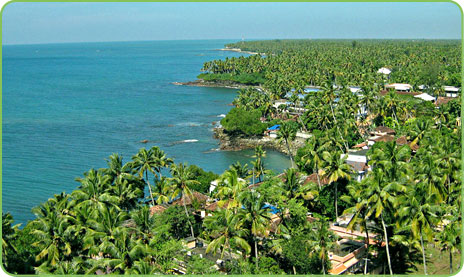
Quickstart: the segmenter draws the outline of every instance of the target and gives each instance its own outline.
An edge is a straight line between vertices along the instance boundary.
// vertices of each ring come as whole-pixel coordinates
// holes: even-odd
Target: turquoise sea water
[[[217,151],[218,141],[212,138],[212,122],[221,120],[220,115],[228,113],[236,90],[219,88],[176,86],[171,82],[195,80],[204,61],[236,56],[241,54],[214,50],[234,40],[215,40],[210,41],[168,41],[29,45],[3,46],[3,87],[2,188],[2,198],[3,212],[11,212],[17,222],[23,223],[32,218],[31,208],[45,201],[55,193],[70,192],[79,185],[74,179],[90,168],[106,167],[105,158],[114,153],[122,154],[126,162],[141,148],[157,145],[178,162],[187,162],[218,173],[222,172],[234,161],[251,162],[252,150],[235,152]],[[278,172],[290,166],[287,157],[269,149],[265,162],[268,167]],[[144,139],[149,140],[147,144],[139,143]],[[198,140],[194,142],[184,142],[187,140]]]

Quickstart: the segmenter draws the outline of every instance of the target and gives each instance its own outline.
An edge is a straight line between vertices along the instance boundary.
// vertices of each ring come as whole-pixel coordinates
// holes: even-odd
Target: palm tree
[[[165,153],[158,147],[154,146],[150,149],[152,157],[155,166],[155,170],[159,175],[160,180],[162,176],[161,173],[161,169],[163,168],[167,168],[173,163],[173,159],[169,158],[167,158]]]
[[[459,212],[457,207],[453,206],[450,210],[454,211],[448,216],[443,218],[450,220],[449,223],[444,226],[443,230],[436,235],[437,240],[441,251],[449,250],[449,266],[450,274],[454,273],[453,272],[453,254],[461,249],[461,242],[460,235],[462,223],[459,220]]]
[[[328,255],[327,251],[331,248],[333,244],[336,240],[336,236],[329,229],[329,224],[326,218],[322,217],[314,222],[315,228],[315,232],[312,233],[312,238],[307,241],[308,246],[313,250],[312,254],[317,254],[322,262],[322,270],[324,275],[326,274],[325,265],[328,259]]]
[[[262,159],[266,156],[266,152],[261,145],[259,145],[255,147],[255,154],[252,156],[257,159],[256,160],[252,162],[253,168],[251,173],[253,178],[253,185],[254,183],[254,176],[258,177],[259,182],[261,182],[261,177],[264,176],[265,172],[264,164]]]
[[[337,151],[330,153],[326,151],[322,154],[325,164],[324,168],[322,170],[322,176],[327,178],[329,184],[335,184],[334,188],[335,190],[335,201],[334,206],[335,204],[336,220],[338,217],[338,205],[337,201],[338,195],[337,191],[338,183],[338,179],[344,179],[351,180],[351,174],[352,170],[349,165],[345,163],[347,157],[341,158],[342,153]]]
[[[192,238],[195,238],[193,226],[190,220],[188,211],[185,202],[185,197],[189,197],[193,201],[193,196],[190,187],[195,184],[198,184],[199,182],[193,179],[194,175],[190,168],[185,164],[180,163],[178,164],[171,164],[171,172],[172,178],[169,178],[173,185],[171,194],[172,198],[180,196],[181,197],[185,212],[190,226]]]
[[[151,150],[147,150],[143,148],[141,149],[140,149],[138,153],[132,157],[132,167],[139,172],[139,176],[142,180],[144,173],[145,175],[145,182],[147,183],[153,207],[155,205],[155,201],[154,201],[151,188],[148,177],[148,172],[150,172],[156,175],[156,171],[155,170],[158,166],[158,165],[154,159],[153,153]]]
[[[290,159],[291,161],[292,167],[296,167],[295,166],[292,153],[290,147],[290,142],[294,140],[295,139],[297,130],[289,123],[287,122],[283,122],[280,127],[280,128],[277,133],[277,137],[278,139],[282,139],[285,141]]]
[[[156,202],[157,204],[161,204],[168,203],[170,199],[169,197],[170,191],[172,188],[169,179],[163,176],[159,179],[155,179],[155,185],[152,189],[154,197],[156,198]]]
[[[129,177],[133,175],[131,175],[133,170],[130,163],[123,164],[123,157],[117,154],[113,154],[108,157],[107,163],[108,167],[102,171],[106,174],[110,176],[110,183],[113,183],[117,180],[123,177]]]
[[[238,177],[242,178],[243,179],[247,177],[248,175],[248,164],[241,165],[241,164],[238,160],[237,162],[229,166],[231,167],[228,168],[235,170],[237,173]]]
[[[11,255],[15,255],[17,252],[17,250],[13,243],[18,235],[18,227],[22,224],[19,224],[12,226],[13,221],[14,222],[13,218],[10,213],[2,214],[2,257],[3,263],[7,269],[8,267],[8,261]]]
[[[365,198],[369,200],[367,204],[368,208],[366,218],[370,218],[373,214],[376,219],[380,217],[384,234],[389,270],[390,274],[393,275],[389,250],[388,236],[384,217],[384,213],[393,214],[394,208],[394,201],[398,192],[404,192],[406,187],[397,181],[393,181],[387,177],[387,175],[381,168],[377,167],[372,170],[371,174],[367,177],[366,182],[367,184],[365,194],[366,192]]]
[[[54,266],[61,260],[71,255],[72,251],[72,244],[75,239],[75,227],[72,225],[73,221],[72,217],[67,215],[60,215],[55,212],[52,207],[51,207],[46,203],[41,205],[40,209],[33,209],[38,217],[38,218],[30,223],[34,229],[31,233],[40,239],[32,244],[32,245],[39,248],[41,251],[36,257],[36,261],[41,261],[47,265]]]
[[[208,231],[209,235],[214,238],[209,244],[206,250],[206,253],[212,252],[216,253],[218,249],[222,248],[221,255],[222,260],[225,251],[227,248],[231,257],[231,243],[243,249],[247,254],[251,252],[251,247],[244,238],[248,235],[248,230],[244,229],[238,216],[230,209],[218,209],[213,216],[206,217],[204,221],[204,225]]]
[[[323,161],[322,155],[324,148],[314,136],[312,137],[311,137],[308,143],[307,142],[304,149],[306,153],[303,157],[303,162],[304,160],[305,165],[312,164],[313,166],[313,172],[316,173],[319,189],[321,189],[322,185],[321,185],[319,169],[321,168]]]
[[[219,207],[223,207],[227,202],[227,209],[234,209],[240,206],[239,197],[240,193],[245,189],[247,183],[243,180],[239,180],[237,172],[233,169],[225,171],[218,180],[218,187],[217,192],[215,196],[219,199],[218,203]]]
[[[81,183],[77,190],[73,191],[71,195],[76,201],[78,206],[87,205],[92,207],[95,209],[101,208],[102,206],[109,205],[116,205],[118,202],[118,198],[109,192],[111,178],[109,175],[105,175],[102,170],[97,170],[92,169],[85,173],[84,174],[84,178],[77,178],[76,180]]]
[[[265,205],[263,198],[258,196],[258,193],[254,191],[246,191],[241,194],[241,200],[242,205],[243,209],[239,210],[238,214],[244,225],[248,227],[252,236],[253,236],[255,256],[256,269],[258,273],[258,245],[257,243],[259,238],[267,236],[267,231],[269,227],[270,218],[269,209]]]
[[[427,275],[427,267],[425,255],[424,236],[430,240],[432,239],[433,234],[433,230],[438,219],[437,214],[438,206],[435,205],[437,195],[433,193],[428,193],[427,185],[421,182],[417,184],[412,188],[406,194],[402,195],[397,198],[396,206],[399,207],[398,213],[400,217],[400,223],[402,226],[409,225],[411,228],[412,234],[415,239],[419,238],[421,247],[424,267],[424,274]]]
[[[343,214],[352,214],[351,219],[347,227],[348,230],[354,230],[355,226],[360,225],[361,227],[361,231],[365,230],[366,236],[365,240],[366,248],[366,253],[364,271],[364,275],[368,274],[367,273],[367,269],[369,253],[369,245],[370,245],[368,228],[367,224],[368,220],[367,216],[367,212],[369,208],[369,204],[368,199],[365,194],[367,187],[367,183],[365,179],[360,182],[353,182],[347,186],[348,194],[341,196],[342,201],[344,201],[351,206],[345,210]]]
[[[136,226],[137,233],[141,234],[144,241],[148,241],[146,240],[151,237],[154,227],[154,217],[151,216],[151,212],[149,207],[147,206],[143,206],[139,209],[137,209],[131,212],[130,215],[131,218],[134,222]]]

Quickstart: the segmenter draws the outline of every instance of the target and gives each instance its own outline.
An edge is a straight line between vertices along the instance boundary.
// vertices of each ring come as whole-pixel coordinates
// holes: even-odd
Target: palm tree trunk
[[[450,273],[451,275],[453,271],[452,256],[452,252],[450,247],[449,254],[450,269]]]
[[[291,153],[291,152],[288,140],[286,138],[285,140],[288,151],[289,156],[291,161],[292,168],[296,168],[295,167],[292,154]]]
[[[420,239],[422,251],[423,262],[424,266],[424,274],[427,275],[427,267],[426,263],[425,250],[423,242],[423,238],[422,231],[420,233]]]
[[[323,275],[325,276],[326,275],[325,268],[325,262],[324,255],[322,259],[322,263]]]
[[[254,241],[255,247],[255,257],[256,271],[256,275],[258,272],[258,256],[257,241],[255,237],[255,243]]]
[[[316,173],[317,181],[319,186],[319,190],[321,190],[321,183],[320,178],[318,172],[318,167],[316,163]]]
[[[385,223],[383,217],[383,213],[381,213],[381,219],[384,232],[385,239],[386,245],[387,258],[388,262],[389,269],[390,275],[393,275],[391,265],[390,255],[389,250],[388,237],[386,228]]]
[[[297,274],[295,266],[292,266],[294,275],[298,275]]]
[[[346,149],[346,152],[348,152],[348,146],[345,141],[339,128],[337,122],[334,112],[332,105],[332,102],[330,105],[334,121],[336,125],[337,129],[337,130]],[[343,153],[343,150],[342,151]]]
[[[182,196],[183,204],[185,212],[187,217],[188,223],[189,223],[191,232],[192,238],[195,238],[194,233],[193,226],[189,218],[189,216],[187,208],[185,203],[185,199],[182,194]]]
[[[337,200],[338,188],[338,184],[339,183],[335,182],[335,209],[336,217],[335,219],[337,222],[338,218],[338,209]]]
[[[364,275],[368,274],[367,273],[368,262],[369,248],[369,235],[367,227],[367,223],[365,219],[364,224],[366,226],[364,226],[366,234],[366,242],[367,240],[366,249],[367,247],[366,252],[365,262],[364,271]]]
[[[152,203],[152,206],[155,206],[155,204],[151,188],[151,186],[148,180],[148,172],[146,171],[145,170],[146,182],[148,185],[150,195]]]

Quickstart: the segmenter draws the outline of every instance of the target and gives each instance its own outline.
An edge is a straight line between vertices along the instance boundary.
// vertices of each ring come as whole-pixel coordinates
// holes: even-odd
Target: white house
[[[425,101],[435,101],[435,97],[432,96],[426,93],[421,93],[423,94],[416,95],[413,97],[421,99]]]
[[[397,83],[393,83],[385,86],[386,89],[392,88],[397,91],[407,91],[407,92],[411,91],[412,87],[410,84]]]
[[[368,168],[367,162],[367,158],[366,156],[367,150],[362,150],[354,152],[350,152],[347,154],[341,154],[341,158],[342,160],[345,156],[347,157],[345,161],[345,162],[351,166],[356,174],[356,177],[355,175],[357,181],[361,181],[364,177],[367,172]]]
[[[376,72],[378,73],[388,75],[391,73],[391,70],[387,68],[383,67],[381,68]]]
[[[443,86],[443,88],[446,94],[446,97],[457,97],[458,95],[458,91],[459,93],[460,88],[452,86]]]

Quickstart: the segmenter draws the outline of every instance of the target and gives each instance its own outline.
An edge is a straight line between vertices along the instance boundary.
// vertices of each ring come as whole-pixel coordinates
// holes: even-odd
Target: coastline
[[[213,129],[213,138],[218,139],[220,145],[219,149],[223,151],[238,151],[248,149],[252,149],[258,146],[275,150],[283,154],[288,155],[288,150],[284,142],[278,140],[267,137],[257,138],[259,137],[252,138],[234,137],[229,135],[225,133],[223,128],[218,127]],[[295,157],[297,150],[305,144],[299,140],[295,140],[291,143],[290,150]]]
[[[206,81],[202,79],[197,79],[199,80],[184,82],[172,82],[172,84],[182,86],[188,86],[209,87],[218,87],[222,88],[239,89],[249,88],[251,87],[258,88],[259,86],[248,85],[237,83],[230,81],[225,81],[217,82]]]
[[[229,51],[241,53],[253,55],[266,55],[263,53],[261,53],[249,51],[243,51],[239,48],[224,48],[220,49],[216,49],[219,51]]]

